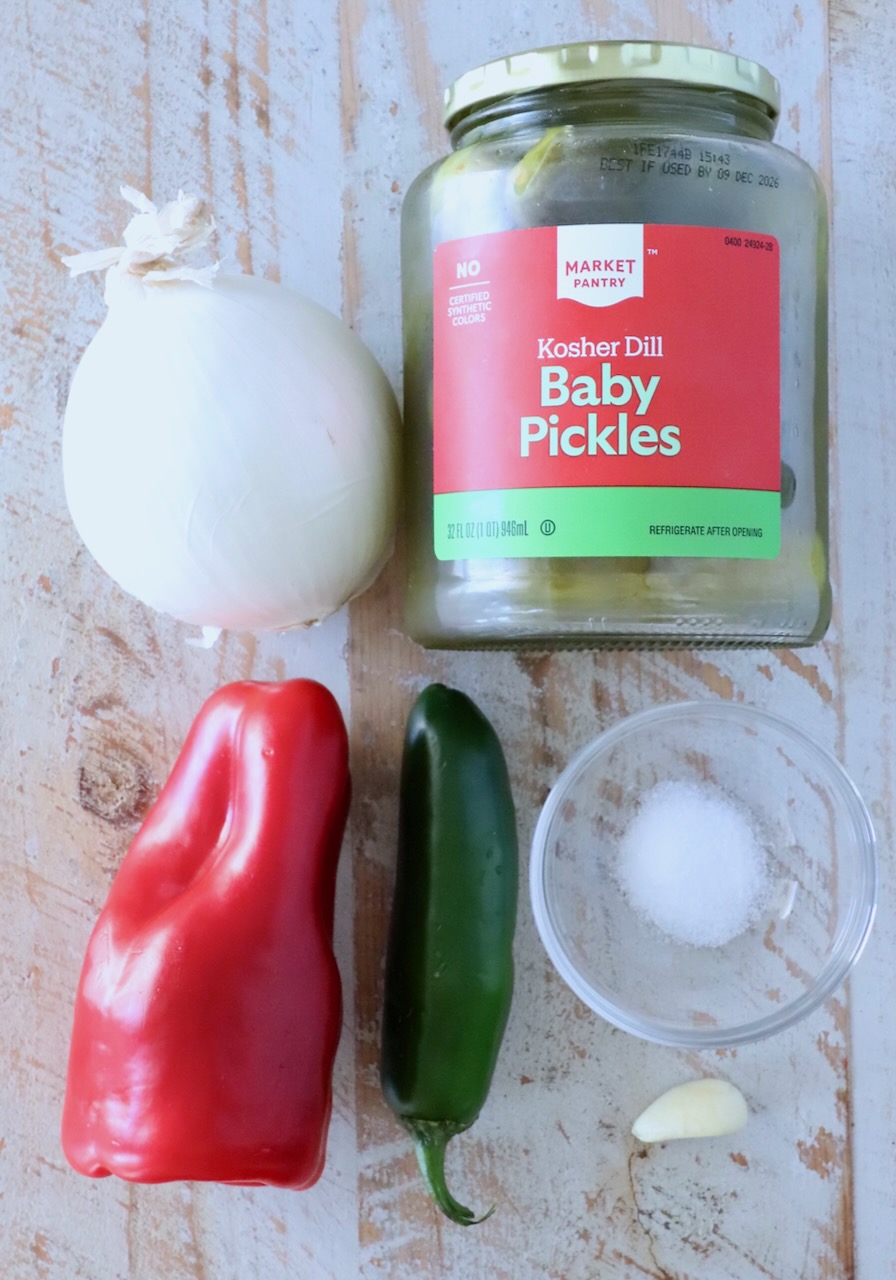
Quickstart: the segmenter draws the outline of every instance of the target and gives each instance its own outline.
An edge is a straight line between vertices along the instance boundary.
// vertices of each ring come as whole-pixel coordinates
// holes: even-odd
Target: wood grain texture
[[[896,195],[896,145],[891,124],[896,78],[888,48],[890,8],[877,0],[835,0],[831,7],[832,110],[835,193],[833,225],[833,281],[836,328],[836,410],[839,444],[834,456],[840,511],[840,605],[844,702],[843,748],[845,761],[869,801],[881,849],[881,896],[875,933],[851,983],[858,1275],[862,1277],[896,1277],[896,1223],[891,1182],[896,1126],[896,1028],[892,1008],[896,897],[893,890],[894,796],[896,792],[896,762],[894,758],[894,628],[896,609],[893,428],[885,409],[896,393],[892,335],[896,329],[896,293],[890,244]]]
[[[352,720],[356,742],[364,748],[359,791],[367,798],[356,828],[356,987],[361,1275],[396,1277],[468,1276],[589,1280],[593,1277],[731,1278],[853,1277],[854,1265],[847,1012],[841,997],[795,1031],[763,1045],[719,1054],[678,1054],[642,1044],[600,1023],[568,992],[545,958],[525,901],[518,930],[516,999],[489,1105],[474,1129],[454,1142],[449,1157],[451,1183],[467,1204],[500,1206],[490,1221],[466,1233],[440,1220],[422,1192],[410,1146],[380,1100],[377,1077],[383,955],[395,840],[397,771],[404,720],[417,689],[435,678],[469,691],[493,720],[506,747],[518,803],[522,848],[527,850],[537,811],[563,764],[593,734],[631,711],[680,698],[714,696],[785,710],[830,745],[842,747],[844,716],[837,629],[824,645],[805,653],[570,655],[426,654],[400,635],[400,555],[379,586],[352,608]],[[396,2],[391,25],[372,7],[356,13],[348,65],[371,74],[400,49],[399,117],[389,120],[373,94],[353,121],[348,169],[361,177],[369,160],[365,128],[378,131],[385,172],[402,186],[445,148],[433,126],[442,87],[456,74],[503,51],[580,36],[660,35],[734,48],[773,67],[784,84],[787,106],[779,137],[829,177],[827,19],[825,4],[554,4],[550,9],[524,4],[482,28],[474,3],[427,7],[424,21]],[[666,1086],[707,1069],[725,1075],[746,1090],[754,1113],[749,1131],[735,1142],[696,1149],[686,1144],[643,1153],[627,1133],[632,1116]],[[355,243],[357,291],[346,299],[363,333],[374,333],[382,320],[365,309],[397,275],[398,209],[380,233]]]
[[[59,442],[62,411],[74,363],[104,314],[101,281],[68,281],[57,251],[116,242],[126,214],[117,186],[127,180],[165,200],[181,186],[200,190],[214,201],[222,254],[261,274],[283,277],[338,312],[341,298],[341,228],[328,207],[341,193],[337,23],[324,4],[310,21],[279,0],[121,5],[109,0],[73,5],[64,0],[13,0],[0,58],[0,315],[0,591],[0,801],[7,819],[0,828],[0,881],[6,925],[0,947],[4,1016],[0,1042],[0,1191],[0,1272],[11,1280],[210,1279],[305,1274],[342,1280],[355,1271],[356,1235],[352,984],[349,980],[327,1171],[319,1186],[305,1195],[189,1185],[131,1188],[113,1179],[95,1183],[71,1173],[62,1157],[58,1135],[72,999],[87,936],[115,869],[149,801],[158,789],[204,696],[229,679],[310,674],[328,683],[348,710],[344,614],[309,635],[226,637],[210,652],[186,644],[190,631],[124,598],[92,562],[70,525],[62,490]],[[345,858],[340,880],[336,946],[343,974],[353,972],[350,861]]]
[[[508,755],[526,850],[539,806],[566,760],[593,733],[638,708],[695,695],[741,700],[785,712],[843,755],[871,803],[886,852],[892,839],[893,483],[887,407],[894,374],[884,342],[896,306],[885,246],[893,209],[892,37],[885,0],[755,0],[524,0],[500,13],[473,1],[235,0],[7,0],[0,63],[0,747],[0,881],[5,923],[0,948],[0,1270],[7,1280],[341,1280],[353,1277],[428,1280],[881,1280],[896,1273],[893,1215],[894,1031],[887,1001],[894,953],[893,894],[887,887],[877,934],[851,988],[790,1034],[735,1053],[684,1055],[641,1044],[597,1021],[571,996],[542,953],[525,897],[520,907],[517,995],[491,1098],[476,1128],[451,1145],[449,1177],[464,1199],[499,1208],[489,1223],[468,1232],[440,1220],[423,1194],[409,1143],[382,1103],[377,1074],[382,967],[393,868],[400,747],[407,711],[422,684],[440,678],[471,692],[498,728]],[[90,560],[69,523],[61,485],[60,423],[71,372],[104,313],[99,283],[68,281],[56,253],[115,240],[123,219],[117,184],[128,180],[161,198],[187,185],[213,200],[224,253],[245,269],[292,284],[350,319],[398,385],[400,380],[398,230],[402,193],[443,146],[438,101],[447,81],[498,53],[566,39],[631,35],[694,40],[733,49],[771,65],[785,88],[780,139],[833,179],[838,435],[833,436],[837,615],[829,640],[808,652],[598,655],[426,654],[401,636],[401,551],[375,588],[358,602],[345,614],[306,636],[227,635],[210,653],[185,644],[190,631],[127,600]],[[320,677],[351,711],[355,803],[338,892],[337,950],[347,1001],[326,1174],[316,1189],[302,1194],[192,1185],[154,1188],[85,1180],[67,1169],[57,1141],[71,1003],[85,941],[113,873],[204,696],[230,678]],[[661,1089],[706,1069],[728,1076],[748,1094],[751,1126],[733,1141],[640,1151],[627,1134],[631,1119]]]

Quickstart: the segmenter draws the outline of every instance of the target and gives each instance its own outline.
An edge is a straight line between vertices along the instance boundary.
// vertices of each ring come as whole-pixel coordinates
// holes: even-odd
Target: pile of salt
[[[770,893],[765,851],[747,816],[717,788],[704,784],[671,781],[658,784],[647,793],[621,841],[618,868],[620,884],[632,907],[674,940],[700,947],[722,946],[743,932],[757,917]]]

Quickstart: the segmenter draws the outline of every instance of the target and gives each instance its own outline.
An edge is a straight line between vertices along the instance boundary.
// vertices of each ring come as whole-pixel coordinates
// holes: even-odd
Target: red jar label
[[[689,226],[609,224],[511,230],[442,243],[434,254],[434,541],[438,559],[549,556],[695,556],[773,558],[780,551],[780,325],[779,244],[773,236],[749,231]]]

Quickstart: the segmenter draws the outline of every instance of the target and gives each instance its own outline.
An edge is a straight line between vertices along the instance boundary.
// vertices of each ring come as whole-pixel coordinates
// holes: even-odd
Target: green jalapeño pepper
[[[517,902],[518,856],[514,808],[505,759],[492,726],[467,696],[436,683],[425,689],[410,712],[401,773],[398,858],[387,962],[382,1047],[382,1086],[388,1104],[413,1137],[422,1174],[437,1204],[450,1219],[466,1226],[480,1220],[448,1192],[443,1168],[447,1141],[473,1124],[486,1100],[511,1005],[513,978],[512,948]]]

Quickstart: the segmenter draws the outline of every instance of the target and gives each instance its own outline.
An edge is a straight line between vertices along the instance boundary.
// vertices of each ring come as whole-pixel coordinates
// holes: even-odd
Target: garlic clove
[[[668,1089],[639,1115],[632,1128],[633,1135],[641,1141],[648,1143],[679,1139],[719,1136],[736,1132],[746,1125],[748,1117],[747,1103],[742,1093],[734,1085],[719,1079],[705,1078]]]

